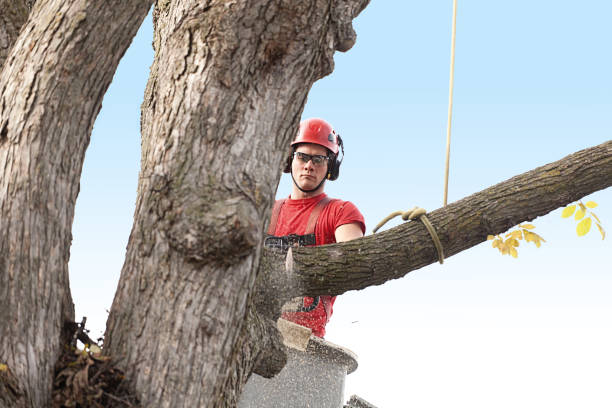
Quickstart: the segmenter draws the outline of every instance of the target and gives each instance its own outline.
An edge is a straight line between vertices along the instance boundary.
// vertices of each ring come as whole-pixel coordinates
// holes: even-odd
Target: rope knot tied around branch
[[[395,211],[386,217],[373,229],[373,233],[375,233],[388,221],[397,216],[401,216],[404,221],[419,219],[424,225],[428,231],[433,241],[438,253],[440,264],[443,264],[444,258],[443,248],[438,236],[433,226],[426,216],[426,210],[416,206],[411,209],[406,211]]]

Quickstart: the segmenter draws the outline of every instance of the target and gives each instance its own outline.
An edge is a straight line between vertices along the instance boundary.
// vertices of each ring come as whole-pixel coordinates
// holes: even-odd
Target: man
[[[313,118],[302,122],[297,136],[291,145],[292,150],[287,162],[284,172],[291,173],[293,184],[289,198],[277,201],[273,210],[266,245],[286,249],[289,245],[304,246],[321,245],[351,240],[363,236],[365,229],[364,218],[354,204],[346,201],[331,199],[324,193],[325,181],[337,179],[341,162],[338,157],[341,150],[344,156],[342,140],[329,123],[321,119]],[[322,338],[325,333],[325,327],[331,315],[335,297],[323,295],[315,297],[298,298],[283,308],[282,318],[312,329],[313,334]]]

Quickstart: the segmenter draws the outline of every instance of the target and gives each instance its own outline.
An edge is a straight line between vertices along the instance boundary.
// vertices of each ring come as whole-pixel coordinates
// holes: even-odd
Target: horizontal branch
[[[486,240],[487,236],[502,233],[522,222],[532,220],[599,190],[609,187],[612,183],[612,140],[600,145],[577,152],[560,160],[524,173],[427,214],[441,241],[446,259]],[[286,255],[269,249],[265,251],[260,270],[265,278],[259,279],[258,288],[262,293],[271,293],[261,287],[264,281],[283,293],[276,298],[288,298],[298,295],[331,294],[337,295],[350,290],[357,290],[402,277],[412,271],[438,261],[438,255],[431,238],[423,224],[418,221],[412,221],[380,233],[345,243],[306,248],[297,248],[292,251],[291,262],[287,262]],[[286,264],[291,264],[291,271],[287,271]]]

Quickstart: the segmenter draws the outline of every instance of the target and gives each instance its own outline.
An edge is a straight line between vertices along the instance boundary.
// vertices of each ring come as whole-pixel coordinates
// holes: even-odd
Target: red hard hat
[[[320,145],[326,148],[336,155],[338,154],[339,148],[338,136],[330,124],[324,120],[319,118],[311,118],[305,120],[300,123],[299,132],[295,139],[292,143],[291,146],[302,143],[311,143]]]

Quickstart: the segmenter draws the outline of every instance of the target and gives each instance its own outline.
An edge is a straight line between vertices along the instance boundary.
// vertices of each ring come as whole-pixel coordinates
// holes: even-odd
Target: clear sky
[[[339,296],[326,339],[351,349],[359,356],[359,369],[347,377],[346,398],[355,393],[379,407],[612,407],[612,241],[594,230],[584,237],[576,237],[574,219],[562,219],[558,210],[535,220],[536,231],[548,241],[538,249],[522,242],[517,259],[501,255],[487,242],[446,260],[444,265],[431,265],[387,284]],[[489,2],[459,0],[449,202],[456,200],[521,173],[612,138],[612,59],[610,51],[612,3],[607,0]],[[334,74],[314,84],[303,117],[321,116],[333,124],[345,142],[346,157],[338,180],[326,186],[329,195],[354,202],[365,216],[368,232],[390,212],[418,205],[431,211],[442,206],[452,3],[448,2],[373,1],[355,21],[358,43],[347,54],[336,53]],[[96,122],[84,166],[73,231],[70,276],[78,320],[86,314],[93,336],[101,335],[120,272],[133,216],[140,156],[140,106],[152,56],[152,20],[148,18],[121,63]],[[600,203],[595,210],[608,232],[612,232],[612,188],[584,198]],[[282,177],[278,195],[285,196],[290,192],[290,179]]]

